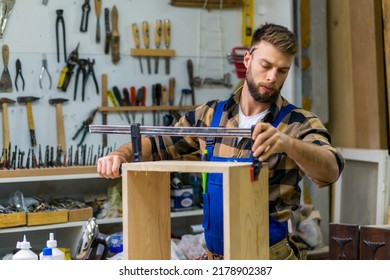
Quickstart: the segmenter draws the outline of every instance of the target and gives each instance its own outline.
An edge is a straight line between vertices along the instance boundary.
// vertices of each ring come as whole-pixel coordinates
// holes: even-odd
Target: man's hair
[[[268,42],[275,46],[277,49],[283,53],[295,56],[298,51],[298,45],[296,37],[290,30],[283,26],[269,23],[265,23],[256,29],[253,34],[251,44],[252,48],[263,40]]]

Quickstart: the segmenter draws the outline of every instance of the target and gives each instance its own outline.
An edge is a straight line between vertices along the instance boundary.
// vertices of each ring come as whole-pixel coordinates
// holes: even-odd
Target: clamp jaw
[[[252,165],[250,171],[251,181],[257,181],[260,173],[261,167],[262,169],[262,164],[257,157],[252,157]],[[252,136],[255,126],[256,125],[252,125],[251,128],[251,134]],[[251,137],[252,144],[253,146],[253,140]]]

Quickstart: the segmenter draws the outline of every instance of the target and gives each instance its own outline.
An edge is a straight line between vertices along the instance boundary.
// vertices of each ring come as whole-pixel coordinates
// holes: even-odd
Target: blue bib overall
[[[214,253],[224,255],[223,234],[223,182],[222,173],[208,173],[206,192],[203,195],[203,206],[204,210],[203,223],[205,239],[208,250]],[[269,242],[270,246],[280,241],[286,237],[288,233],[287,221],[282,223],[269,215]],[[237,162],[252,162],[252,156],[249,158],[226,158],[214,156],[213,153],[215,138],[207,138],[206,140],[207,160],[211,161],[226,162],[232,161]],[[225,101],[218,102],[210,127],[218,127],[223,111]],[[281,120],[292,110],[297,107],[291,104],[289,104],[280,111],[276,119],[271,124],[275,127],[277,127]]]

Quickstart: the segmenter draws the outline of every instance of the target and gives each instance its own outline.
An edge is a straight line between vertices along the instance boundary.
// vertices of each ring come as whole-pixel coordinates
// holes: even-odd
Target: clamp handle
[[[140,132],[140,124],[138,123],[134,123],[130,125],[131,136],[132,148],[133,158],[133,162],[140,162],[142,157],[141,135]]]

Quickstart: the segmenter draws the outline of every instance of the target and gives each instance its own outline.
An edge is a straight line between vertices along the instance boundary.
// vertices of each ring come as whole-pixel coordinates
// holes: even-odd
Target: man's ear
[[[249,52],[248,50],[247,52],[245,52],[243,60],[243,63],[246,68],[248,68],[250,63],[251,57],[252,57],[250,53]]]

